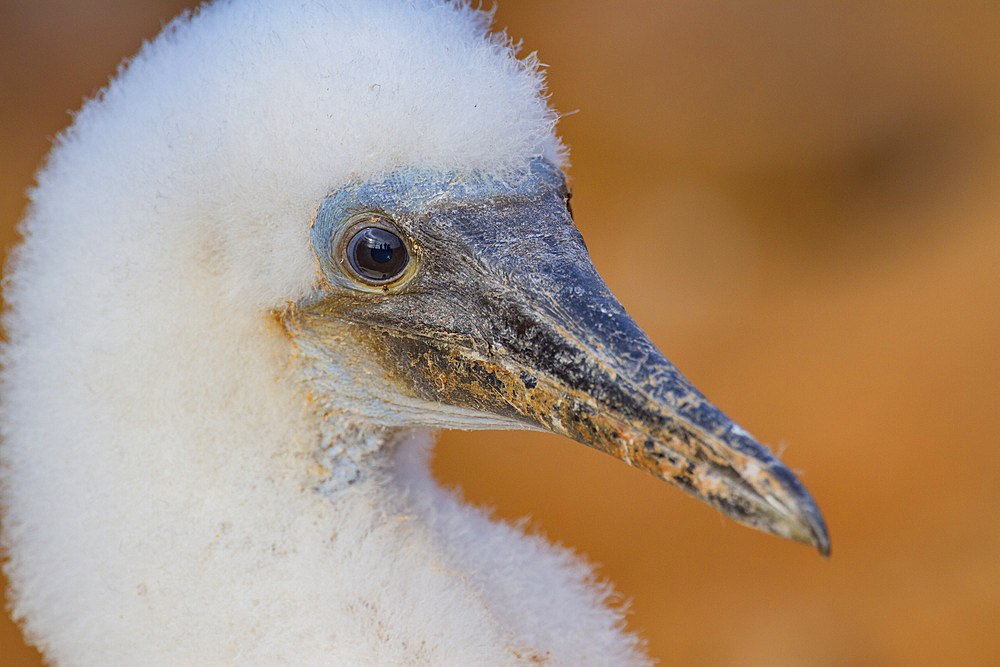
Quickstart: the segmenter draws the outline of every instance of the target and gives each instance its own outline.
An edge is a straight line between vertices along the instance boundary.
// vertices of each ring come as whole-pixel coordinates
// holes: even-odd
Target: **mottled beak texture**
[[[538,159],[527,174],[504,179],[475,175],[401,173],[376,184],[359,184],[337,191],[320,209],[312,236],[325,278],[315,295],[295,306],[297,318],[322,337],[326,321],[343,337],[344,325],[379,365],[394,390],[427,402],[457,406],[559,433],[602,451],[668,481],[739,522],[813,546],[826,556],[831,547],[822,516],[807,490],[771,452],[721,412],[684,378],[629,316],[598,275],[567,209],[568,195],[561,171]],[[378,291],[354,291],[339,273],[328,242],[345,219],[364,211],[376,211],[395,223],[418,265],[407,283]]]

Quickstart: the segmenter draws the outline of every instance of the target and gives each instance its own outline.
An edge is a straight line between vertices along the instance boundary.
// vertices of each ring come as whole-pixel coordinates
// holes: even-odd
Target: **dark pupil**
[[[384,229],[371,227],[359,231],[350,242],[348,249],[348,256],[354,269],[363,277],[372,280],[386,280],[396,277],[406,266],[408,259],[406,249],[398,236]]]
[[[393,249],[388,244],[384,244],[377,247],[373,247],[370,252],[372,260],[378,264],[386,264],[392,259]]]

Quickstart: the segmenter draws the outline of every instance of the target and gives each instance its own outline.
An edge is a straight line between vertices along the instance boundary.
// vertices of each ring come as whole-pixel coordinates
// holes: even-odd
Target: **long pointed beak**
[[[614,313],[617,302],[604,304],[608,329],[613,329],[612,336],[580,327],[571,332],[563,323],[540,317],[548,334],[562,349],[558,354],[528,364],[506,363],[526,384],[523,392],[515,390],[506,399],[513,403],[520,396],[519,412],[549,429],[596,448],[675,485],[741,523],[816,547],[825,556],[830,554],[830,543],[825,524],[816,503],[797,478],[758,441],[714,406],[678,372],[623,311]],[[525,358],[524,347],[507,359]]]
[[[410,380],[424,386],[436,400],[522,420],[586,444],[669,482],[743,524],[816,547],[825,556],[830,554],[830,542],[822,515],[806,488],[770,451],[713,405],[668,361],[619,304],[589,262],[562,263],[562,270],[538,275],[507,293],[491,316],[491,346],[485,351],[425,337],[395,339],[399,361],[409,360]],[[433,388],[424,379],[433,377]]]
[[[816,547],[825,556],[831,546],[822,516],[808,491],[772,453],[715,407],[680,374],[625,311],[597,273],[566,207],[567,193],[561,172],[543,160],[536,160],[529,174],[509,181],[471,175],[413,175],[372,186],[362,184],[334,195],[318,217],[314,233],[321,262],[332,227],[356,210],[378,209],[393,212],[420,263],[414,279],[398,290],[358,295],[331,287],[297,307],[318,339],[341,340],[341,333],[322,333],[325,326],[352,326],[351,338],[364,344],[398,394],[421,401],[428,412],[443,403],[501,419],[496,422],[550,430],[606,452],[675,485],[741,523]]]
[[[590,261],[567,263],[558,280],[533,298],[537,340],[527,343],[523,334],[512,339],[517,347],[510,359],[534,359],[527,364],[540,371],[537,386],[525,391],[524,413],[548,428],[599,449],[670,482],[741,523],[816,547],[826,557],[830,552],[830,542],[824,520],[811,495],[785,465],[753,437],[714,406],[668,361],[626,312],[591,265]]]

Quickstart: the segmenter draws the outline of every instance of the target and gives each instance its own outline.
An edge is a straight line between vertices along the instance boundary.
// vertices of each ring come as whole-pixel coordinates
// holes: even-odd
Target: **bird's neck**
[[[327,413],[320,423],[315,456],[319,481],[316,489],[332,500],[347,489],[365,480],[390,474],[400,443],[413,437],[414,432],[409,429],[374,425],[352,416]]]

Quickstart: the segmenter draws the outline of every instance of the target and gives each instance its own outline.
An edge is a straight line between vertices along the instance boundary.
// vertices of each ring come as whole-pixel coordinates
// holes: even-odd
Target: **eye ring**
[[[411,276],[415,270],[415,263],[403,235],[396,226],[381,214],[367,213],[356,217],[335,236],[332,254],[346,276],[363,288],[385,291]]]

